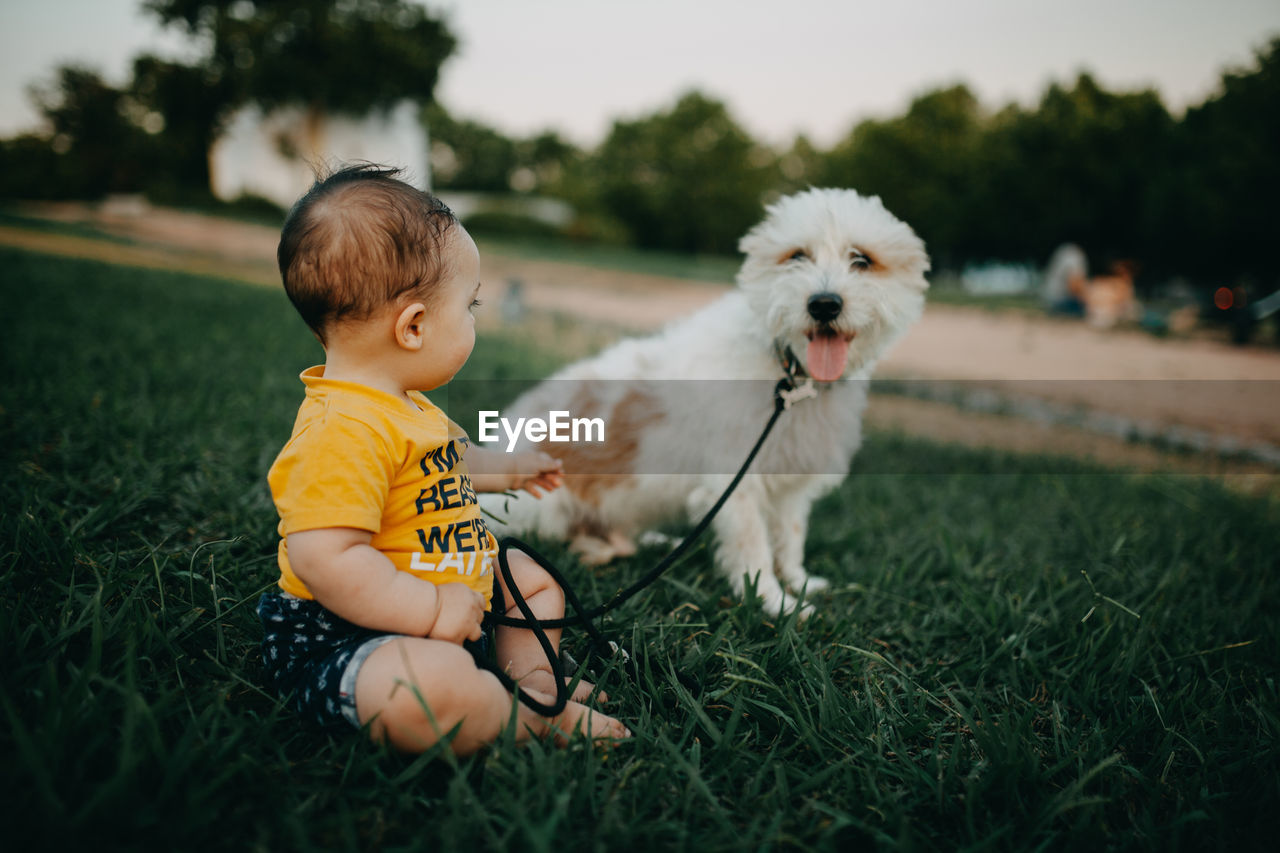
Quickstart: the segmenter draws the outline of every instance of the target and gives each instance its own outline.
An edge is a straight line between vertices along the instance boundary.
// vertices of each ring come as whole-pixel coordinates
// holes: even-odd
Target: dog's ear
[[[739,252],[745,255],[750,256],[763,250],[766,241],[761,233],[762,225],[758,225],[742,236],[739,241],[738,246]]]
[[[767,252],[770,241],[767,235],[771,228],[771,224],[789,197],[783,197],[766,205],[763,218],[740,238],[738,245],[738,250],[745,255],[762,254]],[[812,188],[808,191],[813,192]]]

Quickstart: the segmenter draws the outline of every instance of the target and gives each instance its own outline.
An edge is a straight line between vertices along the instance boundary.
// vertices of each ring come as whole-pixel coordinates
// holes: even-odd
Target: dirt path
[[[1025,395],[1057,404],[1110,412],[1139,424],[1157,424],[1280,446],[1280,350],[1260,348],[1239,348],[1211,341],[1159,339],[1131,330],[1094,331],[1080,323],[1018,313],[998,313],[935,304],[883,362],[877,375],[911,380],[963,381],[1015,396]],[[0,243],[147,266],[174,267],[275,285],[274,252],[278,234],[276,229],[177,211],[113,205],[48,204],[23,209],[29,215],[89,228],[118,239],[108,242],[89,236],[34,231],[19,227],[0,227]],[[509,256],[483,247],[483,270],[493,306],[501,304],[501,293],[512,278],[523,281],[525,303],[532,310],[557,312],[613,328],[647,331],[714,300],[727,290],[726,286]]]

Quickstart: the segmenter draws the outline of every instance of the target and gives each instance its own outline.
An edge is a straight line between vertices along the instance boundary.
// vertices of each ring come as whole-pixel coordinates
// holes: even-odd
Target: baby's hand
[[[482,595],[463,583],[454,582],[437,585],[437,610],[435,622],[426,637],[460,644],[466,640],[479,640],[482,633],[481,623],[484,615],[484,599]]]
[[[525,451],[514,455],[514,472],[511,488],[525,490],[536,498],[541,498],[541,490],[551,491],[561,486],[563,478],[563,463],[542,451]]]

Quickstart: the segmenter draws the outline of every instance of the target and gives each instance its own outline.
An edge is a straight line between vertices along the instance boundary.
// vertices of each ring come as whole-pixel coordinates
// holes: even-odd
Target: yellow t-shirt
[[[418,411],[391,394],[354,383],[325,379],[323,365],[300,374],[307,390],[290,439],[273,464],[267,479],[280,517],[278,562],[281,571],[280,588],[293,595],[310,600],[314,597],[290,567],[284,536],[311,529],[346,527],[372,532],[372,546],[390,558],[397,569],[437,584],[462,582],[484,595],[487,608],[492,596],[496,541],[483,521],[463,456],[469,444],[466,434],[422,394],[409,392]]]

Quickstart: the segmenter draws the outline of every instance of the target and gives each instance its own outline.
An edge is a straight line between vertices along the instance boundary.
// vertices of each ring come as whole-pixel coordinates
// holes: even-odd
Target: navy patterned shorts
[[[279,695],[288,699],[291,709],[307,720],[325,727],[360,727],[355,701],[355,685],[360,667],[374,650],[402,635],[380,632],[354,624],[336,615],[315,601],[302,599],[282,592],[269,592],[260,597],[257,611],[264,628],[262,649],[267,678]],[[466,644],[473,654],[488,654],[487,633],[477,644]]]

